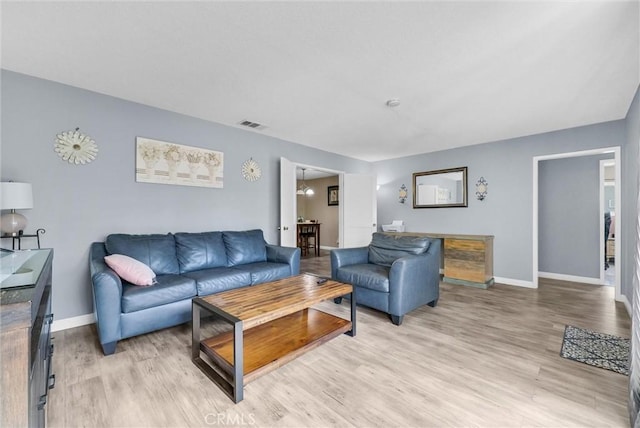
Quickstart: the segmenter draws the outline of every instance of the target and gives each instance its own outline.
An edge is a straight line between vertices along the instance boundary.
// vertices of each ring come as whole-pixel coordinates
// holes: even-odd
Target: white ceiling
[[[308,181],[316,179],[320,179],[335,176],[339,174],[335,173],[332,173],[324,171],[314,169],[310,168],[305,168],[305,172],[304,177],[305,181]],[[302,168],[297,166],[296,171],[296,180],[303,180]]]
[[[521,136],[624,118],[639,83],[640,14],[637,1],[547,2],[500,1],[446,2],[58,2],[2,2],[2,67],[11,70],[233,126],[245,119],[268,126],[255,132],[365,160],[374,161]],[[399,98],[402,104],[394,109],[384,105],[389,98]]]

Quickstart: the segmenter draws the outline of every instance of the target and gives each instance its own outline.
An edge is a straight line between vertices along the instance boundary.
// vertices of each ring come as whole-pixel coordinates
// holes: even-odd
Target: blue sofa
[[[367,306],[389,314],[394,325],[400,325],[405,314],[425,304],[435,307],[439,298],[441,240],[425,237],[389,235],[381,233],[373,233],[371,245],[365,247],[331,250],[331,269],[332,279],[354,285],[357,304]]]
[[[94,310],[99,338],[105,355],[114,354],[118,340],[191,321],[191,298],[275,280],[298,274],[300,267],[300,249],[266,244],[261,230],[245,231],[236,231],[139,235],[117,234],[109,235],[104,242],[92,242],[89,261],[94,303]],[[111,254],[123,254],[148,265],[156,275],[157,283],[147,287],[133,285],[121,279],[104,261],[104,257]]]

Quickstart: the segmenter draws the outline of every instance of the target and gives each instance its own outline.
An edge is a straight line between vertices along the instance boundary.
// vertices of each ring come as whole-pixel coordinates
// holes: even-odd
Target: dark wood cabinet
[[[1,252],[0,255],[0,354],[2,365],[0,381],[1,398],[0,415],[0,426],[15,426],[44,427],[46,423],[46,406],[49,390],[55,385],[55,375],[51,374],[53,347],[51,340],[50,329],[53,318],[51,306],[52,271],[53,249]]]

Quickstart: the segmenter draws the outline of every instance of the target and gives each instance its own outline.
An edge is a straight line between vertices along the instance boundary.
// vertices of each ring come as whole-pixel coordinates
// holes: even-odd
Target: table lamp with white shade
[[[30,183],[10,182],[2,182],[0,185],[0,209],[11,211],[0,216],[0,229],[4,235],[18,236],[25,228],[27,224],[27,220],[25,216],[15,212],[15,210],[32,209],[33,205],[32,185]]]

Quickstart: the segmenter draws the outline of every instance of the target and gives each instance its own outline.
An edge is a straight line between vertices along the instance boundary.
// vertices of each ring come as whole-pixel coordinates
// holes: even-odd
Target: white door
[[[341,208],[340,212],[341,216],[340,226],[340,247],[347,248],[366,246],[371,242],[372,234],[377,228],[376,177],[371,175],[347,174],[343,174],[340,186],[340,202]]]
[[[297,247],[296,237],[297,233],[296,214],[296,181],[295,172],[296,168],[294,164],[285,158],[281,157],[280,164],[280,245],[290,247]]]

